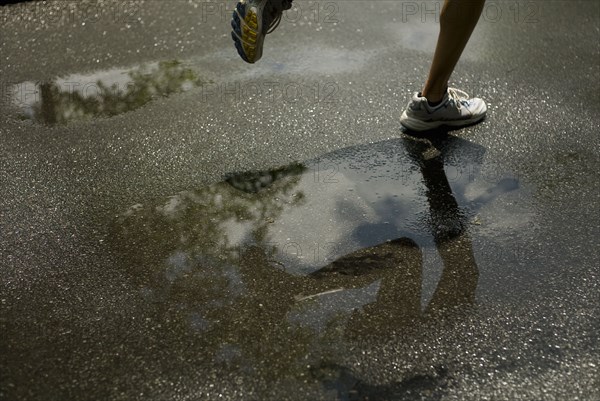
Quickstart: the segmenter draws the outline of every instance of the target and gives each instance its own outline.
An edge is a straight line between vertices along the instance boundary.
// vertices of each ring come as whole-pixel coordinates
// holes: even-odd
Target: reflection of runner
[[[415,93],[401,117],[400,121],[406,128],[416,131],[423,131],[433,129],[443,125],[460,126],[476,123],[484,118],[487,110],[485,102],[478,98],[471,98],[464,92],[448,87],[448,81],[463,51],[482,12],[485,0],[445,0],[440,16],[440,33],[428,78],[422,91]],[[290,8],[292,0],[239,0],[232,18],[232,37],[238,52],[245,61],[253,63],[260,59],[265,35],[271,32],[278,26],[283,11]]]
[[[421,143],[407,139],[407,149],[411,157],[421,169],[430,211],[429,223],[431,233],[444,266],[442,275],[434,294],[424,313],[421,312],[422,254],[416,243],[408,238],[402,238],[359,250],[339,258],[328,265],[306,277],[294,277],[280,270],[271,268],[265,251],[257,246],[242,257],[241,272],[252,298],[270,312],[270,323],[265,325],[264,316],[252,316],[249,308],[248,322],[256,322],[261,326],[252,328],[258,332],[285,321],[285,315],[295,303],[337,290],[364,287],[376,281],[381,280],[376,302],[367,305],[353,313],[348,325],[348,333],[353,336],[386,334],[395,329],[400,329],[419,319],[439,316],[458,307],[472,305],[479,276],[464,218],[454,197],[444,170],[443,156],[427,159],[423,155],[424,148]],[[270,334],[264,332],[265,342]]]
[[[451,309],[459,306],[473,304],[475,297],[475,292],[478,280],[478,269],[474,258],[471,239],[466,229],[467,224],[454,196],[444,169],[444,152],[436,158],[427,158],[423,157],[424,150],[420,142],[416,142],[406,139],[406,147],[411,157],[420,167],[426,189],[426,196],[428,201],[430,213],[430,230],[444,266],[441,278],[427,309],[425,314],[434,314],[446,309]]]

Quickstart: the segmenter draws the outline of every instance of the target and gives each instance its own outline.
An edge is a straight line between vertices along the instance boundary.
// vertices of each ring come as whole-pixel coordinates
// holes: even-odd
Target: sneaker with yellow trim
[[[280,23],[283,11],[289,9],[293,0],[240,0],[237,4],[232,16],[231,24],[232,28],[231,36],[234,41],[236,49],[243,60],[249,63],[254,63],[261,58],[264,39],[264,36],[274,31]]]

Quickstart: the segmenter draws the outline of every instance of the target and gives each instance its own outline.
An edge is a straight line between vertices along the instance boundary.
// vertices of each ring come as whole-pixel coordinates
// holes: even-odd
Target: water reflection
[[[134,205],[115,224],[114,243],[140,286],[141,294],[156,304],[155,314],[179,321],[189,337],[201,333],[199,349],[207,360],[227,361],[228,369],[258,369],[259,376],[296,378],[305,377],[308,364],[317,365],[323,360],[335,360],[347,347],[348,342],[400,333],[433,319],[444,318],[473,304],[479,276],[467,223],[473,212],[462,193],[476,171],[483,149],[462,140],[449,138],[443,143],[404,139],[340,150],[311,161],[266,171],[230,175],[225,181],[202,189],[179,193],[160,205]],[[423,246],[435,246],[443,263],[443,272],[431,301],[422,309]],[[469,173],[457,175],[451,183],[446,173],[453,162],[459,167],[469,166]],[[487,194],[500,193],[513,187],[491,184]],[[477,198],[479,203],[493,200],[489,196]],[[472,156],[468,163],[461,159]]]
[[[13,87],[13,100],[22,110],[22,118],[46,124],[65,124],[72,121],[97,117],[109,117],[137,109],[158,97],[164,97],[199,86],[204,83],[192,69],[184,67],[180,61],[174,60],[155,63],[133,69],[115,69],[97,72],[87,75],[75,75],[37,84],[30,82],[24,82]]]
[[[429,206],[430,217],[428,221],[429,228],[434,240],[438,252],[443,262],[443,273],[433,296],[425,313],[431,314],[463,305],[468,305],[474,302],[478,276],[478,271],[473,253],[471,239],[467,229],[467,216],[459,206],[451,188],[444,169],[444,153],[437,157],[428,158],[423,156],[427,150],[423,151],[423,142],[407,141],[407,148],[413,160],[419,165],[425,187],[425,192]],[[438,143],[437,147],[443,149],[443,143]],[[448,137],[448,141],[457,141],[452,137]],[[497,184],[494,189],[498,188]]]

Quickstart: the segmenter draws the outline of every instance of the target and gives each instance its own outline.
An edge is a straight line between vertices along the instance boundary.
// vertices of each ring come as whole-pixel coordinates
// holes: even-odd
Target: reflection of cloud
[[[23,117],[42,123],[51,124],[64,124],[71,121],[95,117],[108,117],[134,110],[143,106],[157,97],[163,97],[190,89],[204,83],[191,69],[183,67],[178,60],[160,62],[132,69],[114,69],[101,71],[88,75],[75,74],[65,78],[58,78],[54,81],[37,84],[26,82],[16,85],[13,89],[13,100],[22,109]]]

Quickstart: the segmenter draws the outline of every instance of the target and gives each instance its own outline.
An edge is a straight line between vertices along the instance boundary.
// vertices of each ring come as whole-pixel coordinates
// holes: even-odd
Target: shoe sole
[[[243,60],[249,63],[254,63],[262,57],[262,49],[265,35],[262,32],[262,13],[267,2],[268,1],[264,0],[256,4],[248,4],[244,1],[239,1],[234,11],[231,24],[233,29],[232,36],[239,54]]]
[[[461,127],[475,124],[479,122],[484,119],[486,115],[485,113],[481,115],[474,118],[462,120],[451,120],[443,121],[445,120],[432,121],[428,122],[413,118],[407,115],[406,111],[404,111],[400,119],[400,123],[406,128],[412,131],[419,132],[427,131],[445,126],[450,127]]]

